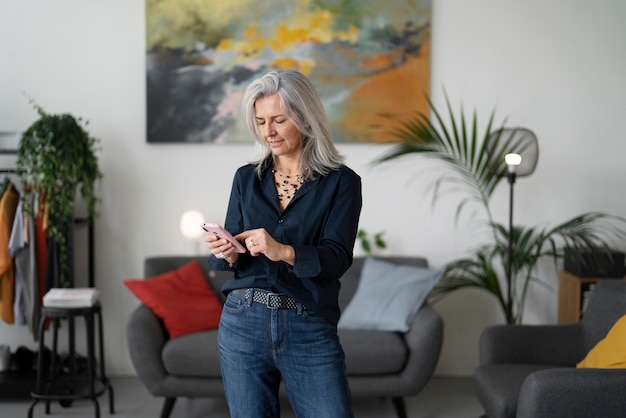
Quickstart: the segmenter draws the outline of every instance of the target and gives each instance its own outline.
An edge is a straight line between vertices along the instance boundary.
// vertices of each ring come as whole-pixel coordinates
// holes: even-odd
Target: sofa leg
[[[393,397],[392,399],[395,410],[398,418],[407,418],[406,410],[404,400],[402,397]]]
[[[177,398],[175,397],[167,397],[164,402],[160,418],[169,418],[175,404]]]

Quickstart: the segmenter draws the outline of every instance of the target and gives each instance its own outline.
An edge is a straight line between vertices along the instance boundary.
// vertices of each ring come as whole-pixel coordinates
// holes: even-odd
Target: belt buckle
[[[271,293],[267,293],[267,299],[266,304],[267,308],[272,309],[279,309],[283,304],[283,297],[281,294]]]

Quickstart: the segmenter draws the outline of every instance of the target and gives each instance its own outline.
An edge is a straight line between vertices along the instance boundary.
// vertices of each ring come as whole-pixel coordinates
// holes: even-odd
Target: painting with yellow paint
[[[418,111],[427,113],[430,63],[430,22],[431,0],[160,0],[146,0],[147,141],[154,143],[182,142],[227,143],[251,143],[253,139],[244,126],[238,111],[243,91],[250,81],[274,69],[295,68],[308,75],[317,88],[329,117],[335,142],[342,143],[383,143],[393,141],[389,133],[395,119],[385,116],[391,114],[403,117]]]

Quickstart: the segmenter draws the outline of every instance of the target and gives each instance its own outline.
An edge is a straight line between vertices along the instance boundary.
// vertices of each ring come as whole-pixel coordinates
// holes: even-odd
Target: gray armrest
[[[582,332],[579,324],[573,325],[496,325],[488,327],[480,334],[479,350],[480,364],[507,363],[553,364],[567,366],[572,366],[582,358],[581,352],[582,348]]]
[[[626,370],[622,369],[549,369],[532,373],[523,383],[518,403],[517,418],[619,417],[623,416],[626,409]]]
[[[168,375],[163,365],[161,355],[162,349],[169,336],[161,321],[149,308],[144,305],[139,305],[131,314],[128,319],[126,325],[127,342],[130,356],[138,376],[149,391],[156,396],[160,396],[159,386],[162,380]]]
[[[441,317],[431,306],[426,303],[418,312],[412,324],[411,328],[405,335],[405,339],[410,352],[409,358],[402,374],[402,378],[407,380],[407,386],[410,390],[405,395],[415,395],[427,382],[431,378],[439,359],[443,340],[443,321]]]

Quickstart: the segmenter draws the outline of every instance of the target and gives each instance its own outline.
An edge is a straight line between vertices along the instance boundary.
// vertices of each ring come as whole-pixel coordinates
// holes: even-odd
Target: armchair
[[[586,313],[578,324],[570,325],[497,325],[486,328],[481,335],[479,346],[480,366],[475,370],[474,379],[476,394],[489,418],[524,418],[587,417],[591,416],[614,417],[623,416],[626,409],[626,369],[577,369],[576,366],[597,343],[604,338],[616,321],[626,314],[626,281],[609,279],[599,281],[592,293]]]

